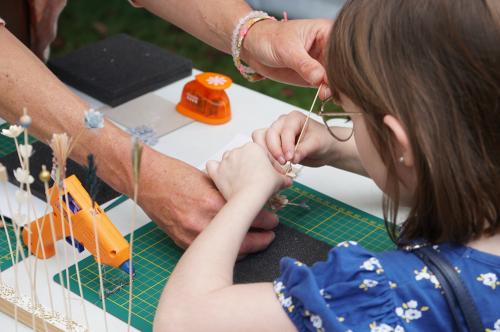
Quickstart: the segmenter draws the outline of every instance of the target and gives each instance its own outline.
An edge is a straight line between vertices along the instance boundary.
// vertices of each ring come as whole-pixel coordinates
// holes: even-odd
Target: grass
[[[52,57],[62,56],[87,44],[101,40],[111,35],[119,33],[126,33],[139,39],[147,41],[191,59],[195,68],[205,71],[212,71],[221,73],[229,76],[238,84],[297,106],[301,108],[308,109],[316,91],[312,89],[291,86],[267,80],[255,83],[247,82],[237,71],[234,67],[231,56],[223,53],[207,45],[176,27],[156,17],[145,10],[133,8],[124,0],[70,0],[60,18],[58,36],[52,47]]]

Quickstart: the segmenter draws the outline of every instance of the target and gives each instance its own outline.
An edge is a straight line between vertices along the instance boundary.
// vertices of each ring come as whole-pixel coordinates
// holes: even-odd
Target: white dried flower
[[[21,126],[17,125],[12,125],[8,128],[10,129],[2,129],[2,135],[12,138],[17,138],[24,130],[25,129]]]
[[[30,184],[34,182],[34,178],[30,175],[28,170],[25,170],[19,167],[14,172],[14,176],[19,183],[24,184]]]
[[[20,144],[19,147],[19,152],[22,157],[26,159],[32,156],[33,149],[32,145],[28,144]]]
[[[102,113],[93,109],[89,109],[89,110],[85,112],[84,120],[86,128],[91,129],[96,129],[103,128],[104,126],[104,118]]]

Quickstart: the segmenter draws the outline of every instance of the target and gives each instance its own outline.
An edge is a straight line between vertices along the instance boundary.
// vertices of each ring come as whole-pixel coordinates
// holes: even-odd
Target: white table
[[[227,91],[231,102],[233,117],[231,121],[225,125],[213,126],[195,122],[179,129],[161,138],[155,148],[161,152],[184,161],[196,167],[208,159],[239,134],[250,136],[253,130],[267,126],[280,115],[298,108],[291,105],[234,84]],[[370,179],[347,172],[329,167],[316,168],[303,168],[298,181],[325,194],[377,216],[382,217],[381,205],[382,193]],[[107,213],[123,234],[129,233],[131,201],[127,201]],[[64,313],[64,308],[61,294],[62,288],[51,279],[60,270],[55,259],[51,258],[46,262],[56,310]],[[179,100],[184,84],[193,78],[187,78],[158,90],[154,93],[174,103]],[[86,301],[86,308],[90,323],[91,331],[104,331],[102,310]],[[39,288],[38,295],[41,303],[49,307],[47,280],[45,273],[45,262],[39,262],[37,284],[44,286]],[[108,326],[110,331],[124,331],[127,325],[108,313]],[[73,295],[72,307],[73,319],[82,323],[84,321],[79,299]],[[14,320],[0,313],[0,326],[2,331],[14,331]],[[9,285],[14,286],[14,267],[2,273],[3,278]],[[30,288],[27,277],[21,277],[19,287],[29,293]],[[149,218],[141,211],[137,228],[148,222]],[[92,104],[97,109],[101,103],[83,94],[78,93]],[[57,249],[61,253],[64,247],[71,248],[63,241],[59,241]],[[25,276],[23,263],[19,263],[19,274]],[[18,331],[32,331],[19,323]],[[82,259],[88,256],[89,252],[85,251],[77,257]],[[26,263],[32,264],[32,258],[27,258]]]

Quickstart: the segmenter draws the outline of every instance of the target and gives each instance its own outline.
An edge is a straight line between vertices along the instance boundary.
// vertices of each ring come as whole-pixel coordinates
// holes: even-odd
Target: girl
[[[206,170],[228,202],[225,206],[185,253],[169,279],[159,304],[154,328],[159,331],[418,331],[426,329],[441,331],[453,329],[453,321],[437,278],[417,256],[402,249],[416,241],[431,243],[435,252],[449,261],[461,277],[479,309],[482,323],[488,331],[500,331],[500,79],[500,0],[351,0],[342,8],[331,33],[327,57],[329,86],[335,103],[343,109],[333,108],[330,100],[324,101],[321,114],[328,125],[332,118],[352,119],[353,129],[328,127],[316,122],[310,123],[302,142],[294,153],[296,139],[306,118],[299,113],[292,113],[277,120],[269,129],[255,132],[253,143],[227,153],[221,162],[209,162]],[[371,177],[387,195],[384,205],[389,234],[398,242],[399,250],[377,254],[366,251],[354,242],[344,242],[331,250],[327,261],[308,267],[290,258],[281,261],[281,276],[273,283],[232,285],[232,274],[239,247],[255,216],[273,193],[290,182],[274,169],[267,156],[267,151],[283,165],[287,160],[314,166],[328,165],[345,168]],[[409,203],[412,208],[398,234],[394,223],[400,203]]]

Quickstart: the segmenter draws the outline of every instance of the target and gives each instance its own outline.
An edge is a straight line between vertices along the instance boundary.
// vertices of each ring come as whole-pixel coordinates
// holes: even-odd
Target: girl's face
[[[354,128],[354,136],[360,160],[365,170],[381,190],[390,196],[392,194],[388,191],[387,184],[387,169],[381,158],[370,137],[362,109],[353,103],[351,99],[341,94],[341,98],[340,103],[345,112],[362,112],[362,113],[352,115],[352,119]],[[416,185],[416,178],[414,168],[398,162],[396,175],[399,179],[400,199],[401,203],[406,204],[411,204],[413,195]]]

